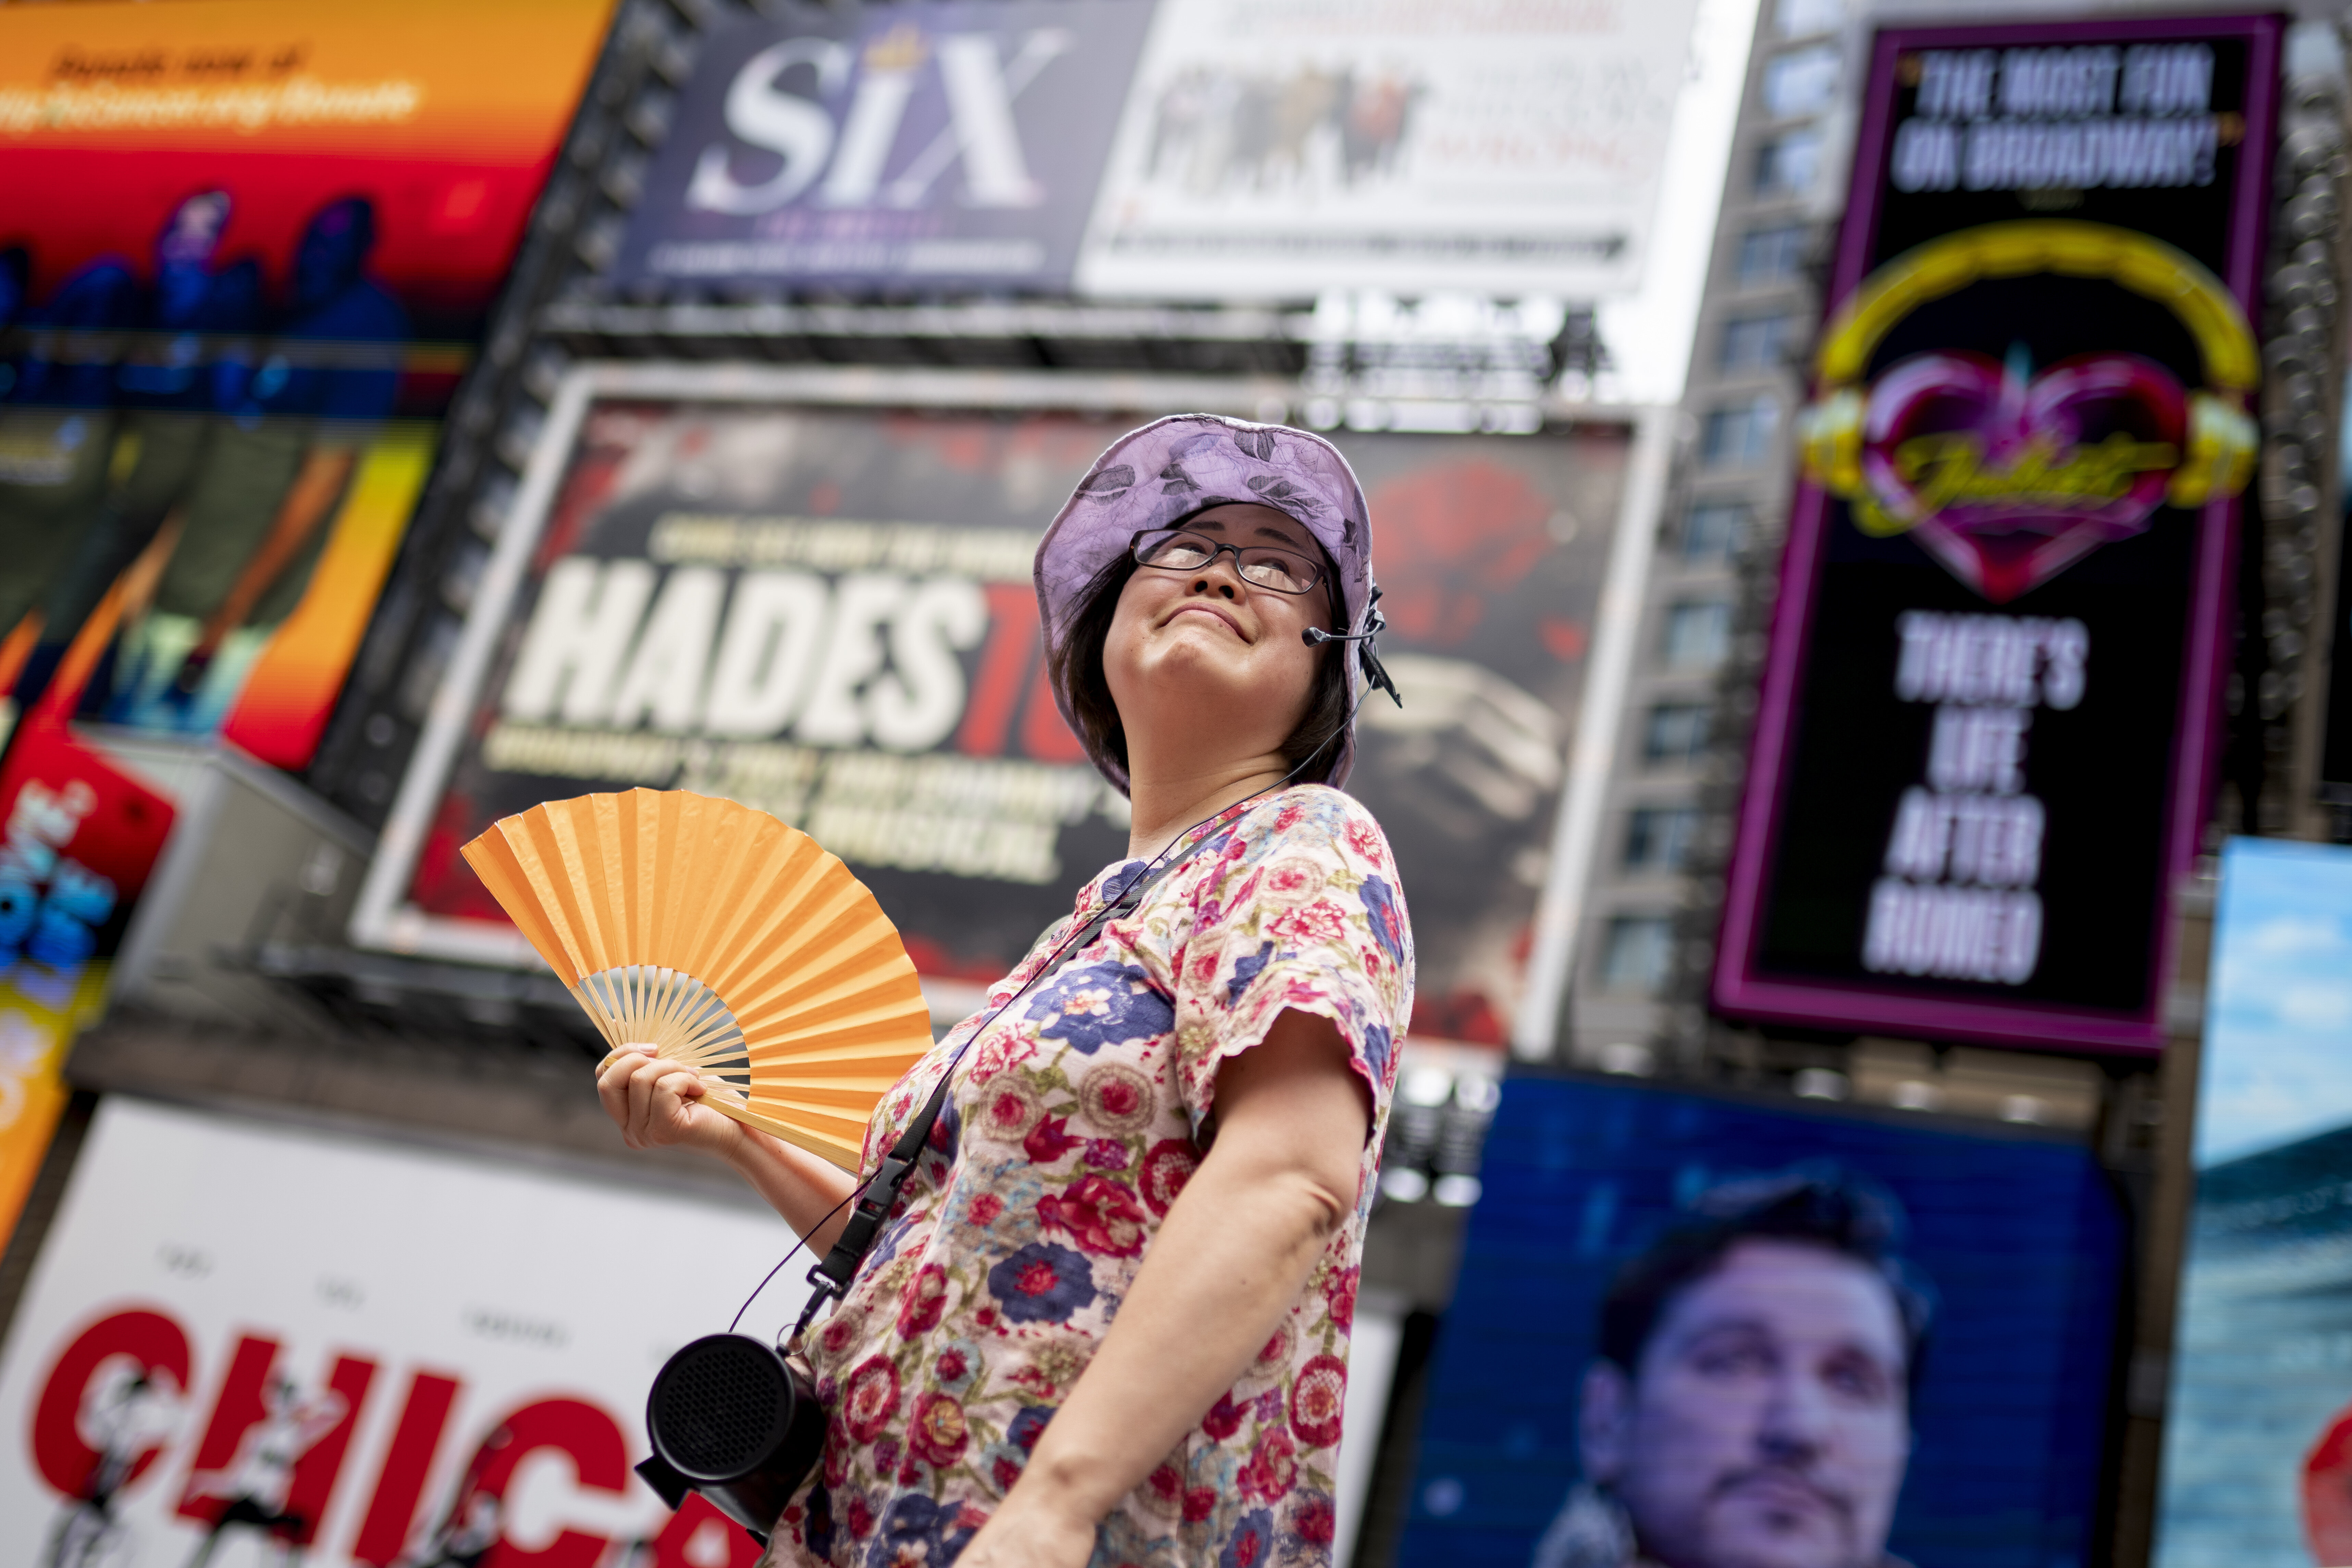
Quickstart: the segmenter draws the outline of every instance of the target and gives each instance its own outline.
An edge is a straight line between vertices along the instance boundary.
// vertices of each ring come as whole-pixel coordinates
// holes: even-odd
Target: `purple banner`
[[[1714,1001],[1725,1014],[1805,1026],[2101,1050],[2157,1050],[2176,880],[2196,852],[2209,806],[2240,510],[2258,450],[2259,351],[2252,330],[2264,244],[2281,25],[2273,16],[2223,17],[1888,30],[1877,36],[1827,322],[1800,427],[1803,449],[1719,946]]]
[[[634,217],[617,268],[623,279],[715,286],[824,284],[848,288],[1064,291],[1152,9],[1148,0],[960,0],[954,5],[861,8],[783,5],[716,32],[705,46]]]

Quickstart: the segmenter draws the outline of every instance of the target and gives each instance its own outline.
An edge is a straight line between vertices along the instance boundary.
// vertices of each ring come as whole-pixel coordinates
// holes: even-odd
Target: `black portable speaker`
[[[646,1423],[654,1453],[636,1471],[674,1510],[693,1489],[765,1545],[771,1527],[821,1457],[826,1420],[805,1374],[773,1346],[748,1336],[724,1332],[696,1340],[677,1352],[657,1373],[649,1394]]]

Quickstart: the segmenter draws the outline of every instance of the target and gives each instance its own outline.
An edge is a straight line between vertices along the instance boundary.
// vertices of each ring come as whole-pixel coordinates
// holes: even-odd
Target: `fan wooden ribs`
[[[461,849],[465,858],[613,1046],[643,1045],[700,1073],[712,1108],[855,1170],[872,1107],[930,1047],[929,1016],[910,959],[871,893],[815,841],[763,813],[716,797],[639,789],[547,803],[502,819]]]

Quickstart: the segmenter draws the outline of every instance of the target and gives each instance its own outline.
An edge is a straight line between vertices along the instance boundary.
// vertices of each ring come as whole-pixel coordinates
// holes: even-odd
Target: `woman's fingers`
[[[641,1047],[625,1047],[611,1052],[600,1065],[597,1073],[597,1090],[600,1101],[608,1115],[623,1133],[625,1144],[633,1148],[637,1146],[630,1133],[630,1096],[632,1080],[637,1067],[651,1058]]]
[[[674,1125],[664,1137],[664,1109],[656,1091],[664,1079],[675,1077],[698,1078],[690,1068],[653,1056],[647,1047],[628,1045],[611,1053],[600,1067],[597,1084],[600,1100],[631,1148],[640,1149],[672,1141],[676,1131]],[[677,1121],[678,1098],[674,1092],[670,1098],[669,1121]]]
[[[696,1106],[709,1091],[695,1068],[652,1054],[651,1047],[631,1045],[614,1048],[598,1067],[597,1082],[599,1100],[632,1150],[688,1142],[716,1150],[713,1136],[722,1144],[736,1126]]]
[[[649,1058],[637,1068],[631,1079],[629,1133],[635,1139],[635,1147],[651,1147],[660,1141],[656,1136],[656,1097],[660,1083],[670,1065],[656,1058]]]

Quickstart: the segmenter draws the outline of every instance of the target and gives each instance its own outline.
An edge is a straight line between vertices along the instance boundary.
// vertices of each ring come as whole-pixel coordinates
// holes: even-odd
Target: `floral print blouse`
[[[1232,1568],[1329,1563],[1348,1350],[1364,1235],[1414,973],[1410,931],[1388,844],[1370,815],[1344,793],[1306,784],[1236,807],[1187,837],[1203,847],[963,1048],[978,1026],[1045,964],[1057,944],[1142,873],[1139,860],[1106,868],[973,1016],[956,1028],[882,1100],[866,1137],[866,1170],[898,1137],[952,1062],[956,1083],[926,1152],[851,1289],[804,1345],[831,1419],[821,1468],[777,1521],[767,1563],[885,1568],[950,1562],[1013,1485],[1044,1428],[1087,1365],[1170,1206],[1203,1155],[1220,1063],[1258,1043],[1286,1008],[1330,1018],[1372,1091],[1375,1119],[1361,1160],[1357,1208],[1327,1246],[1297,1301],[1255,1361],[1162,1465],[1103,1521],[1093,1562],[1101,1568]]]

